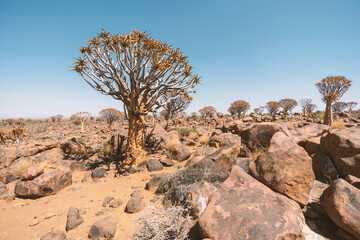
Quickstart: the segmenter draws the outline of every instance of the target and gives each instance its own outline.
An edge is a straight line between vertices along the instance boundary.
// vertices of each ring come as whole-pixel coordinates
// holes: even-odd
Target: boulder
[[[124,202],[119,198],[112,200],[109,205],[110,208],[117,208],[123,204]]]
[[[33,166],[22,171],[21,176],[21,180],[31,180],[35,178],[43,173],[44,173],[44,168]]]
[[[354,177],[356,176],[349,175],[344,178],[348,183],[349,183],[355,187],[359,189],[360,189],[360,178]]]
[[[156,189],[158,186],[159,188],[160,183],[162,180],[164,178],[172,176],[172,174],[170,173],[160,173],[162,174],[157,174],[149,180],[146,184],[145,189],[150,191]]]
[[[277,132],[272,137],[268,151],[261,154],[255,161],[256,173],[252,173],[262,182],[274,190],[287,196],[302,205],[307,205],[311,188],[315,178],[312,168],[312,161],[305,150],[294,142],[294,141],[283,132]]]
[[[34,156],[34,160],[37,162],[43,162],[45,161],[53,163],[61,162],[64,158],[64,155],[62,150],[58,148],[54,148],[37,154]]]
[[[326,212],[333,221],[340,227],[348,232],[352,234],[358,239],[360,239],[360,190],[356,188],[344,180],[342,179],[337,179],[326,189],[320,199],[321,204]]]
[[[329,182],[333,180],[337,179],[339,174],[334,165],[330,157],[327,153],[323,152],[317,152],[312,156],[312,160],[313,170],[315,175],[317,179],[323,180]]]
[[[111,201],[115,199],[115,198],[111,196],[107,196],[107,198],[106,196],[102,203],[102,207],[107,207],[110,203]]]
[[[270,189],[247,174],[239,166],[234,166],[229,177],[211,197],[208,205],[198,221],[199,231],[203,238],[210,238],[214,240],[220,240],[224,239],[229,240],[249,239],[260,240],[270,240],[305,239],[301,229],[304,220],[299,205],[282,195],[274,192]]]
[[[68,212],[66,226],[65,228],[67,232],[68,231],[74,229],[78,226],[84,222],[84,219],[81,215],[80,217],[80,213],[79,209],[78,209],[74,207],[70,207]]]
[[[191,215],[197,217],[195,218],[199,218],[206,208],[209,200],[211,196],[216,190],[215,186],[214,185],[204,181],[202,181],[192,185],[188,191],[186,197],[187,202],[191,205],[190,206]]]
[[[72,173],[71,169],[62,166],[54,169],[50,169],[46,171],[42,174],[32,180],[26,181],[18,181],[15,186],[15,196],[22,198],[38,198],[54,194],[65,187],[72,184]]]
[[[126,205],[125,212],[130,213],[136,213],[142,211],[146,206],[145,202],[143,201],[141,197],[132,197],[127,203]]]
[[[170,159],[168,158],[164,158],[166,159],[160,159],[160,163],[164,166],[167,167],[174,166],[174,162]]]
[[[179,137],[175,134],[170,132],[167,132],[164,128],[157,124],[156,124],[154,128],[147,128],[147,143],[152,146],[156,148],[151,150],[165,149],[169,141],[170,141],[175,138],[177,138]]]
[[[257,123],[259,124],[254,124],[244,129],[241,133],[241,139],[243,143],[245,143],[249,149],[253,151],[259,149],[266,149],[270,146],[270,142],[273,135],[277,132],[283,132],[288,133],[288,130],[286,126],[275,123]]]
[[[315,137],[311,138],[308,138],[305,143],[305,145],[304,147],[308,154],[311,155],[320,151],[320,141],[321,137]]]
[[[304,146],[306,142],[307,139],[311,138],[318,137],[324,134],[330,130],[330,127],[326,125],[321,124],[311,123],[312,124],[307,124],[302,127],[292,130],[290,130],[290,133],[295,140],[299,145]]]
[[[360,127],[356,128],[345,128],[341,130],[334,130],[330,131],[327,135],[321,138],[321,149],[328,153],[331,157],[335,166],[341,176],[352,175],[356,177],[360,177]]]
[[[159,160],[155,159],[149,159],[147,162],[147,167],[148,171],[152,172],[155,171],[159,171],[163,169],[163,165],[161,164]]]
[[[216,135],[212,136],[209,141],[209,146],[219,148],[219,147],[223,147],[232,144],[236,144],[241,143],[241,138],[238,136],[231,133],[222,133],[224,134]]]
[[[99,220],[92,225],[89,231],[89,235],[88,233],[89,238],[95,240],[106,239],[110,239],[114,238],[116,231],[116,224],[106,219],[102,219],[104,220]]]
[[[189,158],[191,154],[191,153],[185,145],[181,143],[177,143],[168,148],[169,155],[170,155],[172,159],[179,161],[183,161]]]
[[[91,177],[94,179],[98,179],[103,178],[105,177],[107,173],[105,169],[101,167],[97,167],[99,168],[94,169],[91,174]]]
[[[56,230],[58,231],[53,231],[49,232],[45,235],[40,238],[40,240],[62,240],[66,239],[66,236],[64,232],[60,230]]]

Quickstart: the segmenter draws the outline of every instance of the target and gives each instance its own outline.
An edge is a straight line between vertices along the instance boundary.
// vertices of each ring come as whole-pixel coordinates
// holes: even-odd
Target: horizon
[[[196,87],[196,94],[192,94],[193,100],[186,112],[190,114],[206,106],[213,106],[220,112],[227,114],[227,110],[231,103],[237,100],[244,100],[250,103],[252,112],[255,107],[263,106],[269,101],[278,101],[284,98],[291,98],[297,101],[303,98],[310,98],[317,106],[316,110],[324,111],[325,106],[315,85],[327,76],[334,75],[346,76],[353,84],[340,100],[344,102],[354,101],[360,103],[360,2],[355,0],[344,1],[330,0],[291,2],[285,0],[229,1],[184,1],[179,5],[175,2],[161,1],[151,2],[140,0],[135,2],[117,1],[110,1],[105,4],[87,0],[52,2],[44,0],[33,2],[23,1],[0,1],[0,29],[4,36],[0,40],[0,71],[2,75],[0,79],[0,119],[16,118],[33,119],[41,119],[60,114],[68,117],[77,112],[87,111],[96,116],[103,108],[114,108],[122,111],[122,103],[92,89],[77,73],[69,71],[76,57],[80,56],[79,47],[84,45],[86,40],[95,36],[103,28],[108,32],[123,34],[134,29],[145,31],[151,36],[180,49],[189,59],[189,63],[194,66],[194,72],[202,77],[201,85]],[[301,112],[298,105],[293,112]]]

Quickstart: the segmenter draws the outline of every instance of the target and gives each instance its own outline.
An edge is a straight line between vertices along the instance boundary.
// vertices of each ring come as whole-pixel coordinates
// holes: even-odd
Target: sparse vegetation
[[[17,162],[13,163],[11,166],[9,173],[14,176],[18,179],[21,178],[22,174],[23,171],[28,168],[34,165],[34,163],[30,160],[27,158],[24,158],[17,160]]]
[[[345,126],[346,125],[342,122],[336,121],[334,121],[331,126],[331,128],[340,130],[344,128]]]
[[[192,128],[175,128],[168,131],[174,131],[178,132],[180,137],[188,137],[190,133],[196,133],[196,129]]]
[[[204,145],[208,145],[209,143],[210,137],[208,135],[204,135],[200,137],[199,136],[199,140],[200,144]]]
[[[194,133],[193,131],[189,133],[188,138],[192,140],[197,140],[199,137],[196,131]]]

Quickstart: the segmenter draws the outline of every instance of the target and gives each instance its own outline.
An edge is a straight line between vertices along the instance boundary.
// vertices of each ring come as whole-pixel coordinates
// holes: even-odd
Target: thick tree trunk
[[[127,157],[125,161],[125,164],[129,166],[135,165],[135,166],[145,161],[146,153],[144,148],[145,142],[145,130],[146,132],[145,116],[141,115],[138,115],[129,111],[128,113],[129,123],[128,137],[127,148]]]
[[[326,107],[324,117],[324,124],[327,125],[331,126],[333,122],[332,109],[331,105],[332,103],[329,99],[326,103]]]

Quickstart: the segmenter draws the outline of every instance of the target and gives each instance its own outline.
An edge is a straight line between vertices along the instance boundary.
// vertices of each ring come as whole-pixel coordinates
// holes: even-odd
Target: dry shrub
[[[34,164],[30,159],[24,158],[23,159],[19,159],[19,160],[15,162],[11,165],[9,173],[17,178],[21,178],[22,174],[23,171],[28,168],[34,165]]]
[[[177,144],[181,143],[180,142],[179,138],[177,137],[173,137],[172,139],[167,142],[166,148],[169,149],[176,145]]]
[[[342,122],[333,122],[331,126],[333,129],[337,129],[340,130],[344,128],[345,126],[346,125]]]
[[[209,139],[209,136],[205,135],[204,135],[200,137],[199,136],[199,140],[200,144],[204,145],[208,145],[210,137]]]
[[[134,218],[134,227],[136,231],[132,238],[134,240],[183,240],[188,239],[188,234],[195,221],[190,218],[185,209],[179,206],[166,208],[163,206],[148,206],[143,212]]]
[[[248,156],[250,160],[251,161],[255,161],[263,152],[263,150],[261,149],[255,149],[255,150],[249,153]]]
[[[195,132],[190,132],[188,136],[189,139],[193,140],[197,140],[199,137],[197,133]]]

